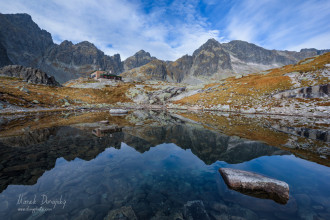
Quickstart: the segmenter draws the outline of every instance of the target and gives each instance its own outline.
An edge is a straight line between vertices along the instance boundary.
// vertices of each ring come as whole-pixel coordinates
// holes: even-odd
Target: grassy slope
[[[52,87],[41,85],[28,84],[20,79],[14,78],[4,77],[0,77],[0,100],[5,101],[16,106],[27,107],[37,106],[31,102],[36,99],[39,103],[38,106],[47,107],[56,107],[61,106],[65,103],[59,99],[64,99],[68,100],[70,104],[77,105],[81,104],[80,102],[91,104],[105,103],[112,104],[119,102],[131,102],[130,98],[127,98],[125,94],[128,89],[135,85],[129,83],[121,84],[116,85],[118,86],[109,87],[102,89],[85,89],[65,87]],[[21,86],[27,88],[29,92],[20,91]]]

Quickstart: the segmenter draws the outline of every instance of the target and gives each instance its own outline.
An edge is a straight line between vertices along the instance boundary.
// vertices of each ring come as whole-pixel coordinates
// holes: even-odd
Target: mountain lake
[[[110,115],[108,111],[43,113],[18,116],[1,116],[0,137],[0,219],[173,219],[190,219],[186,216],[202,216],[201,219],[330,219],[330,186],[329,131],[327,119],[283,117],[276,116],[227,114],[212,112],[204,113],[145,111],[135,110],[126,115]],[[219,168],[232,168],[256,173],[267,177],[286,182],[290,187],[289,200],[284,204],[280,204],[269,198],[260,198],[256,195],[247,195],[228,188],[219,172]],[[195,204],[194,209],[189,204]]]

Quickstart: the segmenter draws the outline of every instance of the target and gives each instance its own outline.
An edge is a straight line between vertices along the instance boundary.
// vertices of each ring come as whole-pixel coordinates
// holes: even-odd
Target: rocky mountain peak
[[[88,41],[83,41],[81,42],[76,44],[77,47],[81,46],[79,47],[85,47],[96,48],[96,46],[92,43]]]
[[[155,57],[151,57],[150,53],[143,50],[140,50],[132,56],[127,58],[123,63],[124,69],[124,71],[128,71],[135,68],[142,66],[156,59]]]
[[[65,40],[58,46],[63,47],[70,47],[74,45],[71,41]]]
[[[221,45],[218,41],[213,38],[210,39],[196,50],[193,54],[193,56],[195,56],[202,51],[213,51],[222,49],[221,46]]]
[[[219,73],[219,74],[225,70],[232,70],[230,57],[229,53],[224,50],[219,42],[214,39],[209,39],[208,41],[199,48],[193,53],[193,64],[190,73],[195,76],[210,76],[214,74],[215,73]]]
[[[2,45],[6,48],[7,54],[12,63],[19,64],[26,66],[36,66],[36,58],[42,57],[49,46],[53,45],[53,41],[51,35],[47,31],[40,29],[36,23],[35,24],[30,15],[26,14],[0,14],[0,41]]]
[[[220,44],[216,39],[212,38],[211,38],[207,40],[205,44],[211,44],[216,45]]]
[[[135,53],[134,56],[146,56],[151,57],[150,53],[145,51],[142,49],[141,50]]]

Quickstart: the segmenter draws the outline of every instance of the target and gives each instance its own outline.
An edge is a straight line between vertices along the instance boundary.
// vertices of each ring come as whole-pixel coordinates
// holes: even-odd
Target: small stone
[[[21,90],[19,91],[22,91],[26,93],[29,93],[30,92],[27,88],[23,87],[19,89]]]
[[[319,205],[317,206],[313,206],[312,205],[313,209],[318,210],[323,210],[324,208],[325,207]]]
[[[39,101],[35,100],[33,100],[32,103],[37,104],[39,104]]]

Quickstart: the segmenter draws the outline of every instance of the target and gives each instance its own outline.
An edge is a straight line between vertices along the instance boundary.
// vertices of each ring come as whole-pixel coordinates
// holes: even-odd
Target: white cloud
[[[300,0],[284,1],[269,0],[265,1],[248,0],[243,2],[238,2],[232,7],[225,20],[229,24],[225,28],[228,38],[232,40],[237,39],[248,41],[260,45],[269,49],[288,49],[297,48],[302,45],[306,47],[329,48],[329,41],[322,36],[329,36],[330,30],[330,25],[329,21],[330,13],[330,1],[319,0],[299,1]],[[313,41],[318,39],[323,41],[318,42]]]

